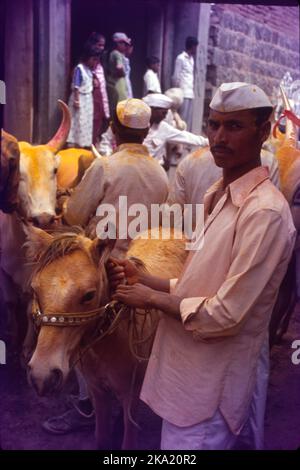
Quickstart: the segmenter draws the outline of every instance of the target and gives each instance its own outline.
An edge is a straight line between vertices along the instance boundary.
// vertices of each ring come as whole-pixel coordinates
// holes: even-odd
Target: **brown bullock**
[[[84,347],[91,342],[101,317],[95,320],[76,322],[78,314],[82,320],[87,311],[92,311],[108,301],[108,286],[104,264],[113,247],[97,239],[92,241],[82,235],[70,234],[59,235],[54,237],[38,229],[33,228],[29,231],[28,251],[29,257],[38,258],[37,267],[31,283],[36,299],[36,308],[43,316],[36,348],[29,363],[29,378],[36,391],[41,395],[56,391],[61,388],[74,362]],[[80,365],[94,403],[96,415],[96,435],[97,447],[104,449],[111,448],[111,390],[121,403],[124,411],[124,426],[123,449],[134,449],[137,445],[137,429],[129,418],[129,409],[135,420],[140,388],[145,370],[145,362],[139,362],[129,347],[129,318],[125,315],[111,334],[103,338],[83,355]],[[178,277],[186,257],[184,240],[175,239],[163,240],[147,239],[137,239],[132,242],[126,257],[135,257],[144,262],[146,269],[153,274],[168,278]],[[146,338],[151,328],[149,317],[143,327],[144,315],[135,315],[138,332],[142,329]],[[149,354],[152,342],[152,338],[145,343],[139,353],[143,355]],[[155,313],[155,327],[158,320],[158,312]]]

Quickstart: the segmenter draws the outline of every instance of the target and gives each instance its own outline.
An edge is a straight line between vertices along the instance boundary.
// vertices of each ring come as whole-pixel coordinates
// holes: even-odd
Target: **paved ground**
[[[282,341],[279,345],[273,347],[271,357],[271,369],[265,426],[265,445],[266,449],[283,449],[290,450],[300,448],[300,365],[294,365],[291,360],[292,353],[296,351],[290,347],[295,339],[300,339],[300,304],[298,304],[291,319],[289,328]]]
[[[94,449],[93,429],[87,430],[75,433],[71,435],[55,436],[48,434],[41,428],[41,422],[50,416],[54,416],[65,410],[65,404],[66,394],[74,391],[74,381],[70,380],[65,391],[60,396],[49,398],[38,398],[27,384],[25,371],[12,365],[0,366],[1,377],[0,390],[0,397],[1,427],[0,431],[1,445],[3,449]],[[294,449],[300,446],[300,364],[297,366],[292,364],[291,359],[292,352],[291,345],[294,339],[300,339],[300,305],[297,305],[289,329],[282,342],[273,348],[271,356],[271,373],[266,418],[266,430],[265,449]],[[143,406],[140,416],[143,429],[140,435],[140,449],[156,449],[159,445],[160,422]]]

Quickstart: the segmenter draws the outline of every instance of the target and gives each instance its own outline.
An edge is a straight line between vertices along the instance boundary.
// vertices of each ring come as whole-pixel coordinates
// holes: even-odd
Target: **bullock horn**
[[[297,130],[296,127],[292,121],[286,117],[285,141],[289,141],[293,146],[296,146],[297,138],[296,139],[297,134]],[[280,84],[280,89],[283,103],[284,107],[285,110],[292,111],[292,109],[288,98],[283,87]]]
[[[281,86],[283,85],[279,85],[281,93],[283,104],[285,109],[291,111],[291,107],[287,96],[283,87]]]
[[[63,147],[67,139],[68,134],[69,134],[71,123],[71,117],[69,109],[66,103],[65,104],[62,100],[58,100],[58,102],[63,114],[62,120],[59,128],[56,133],[52,138],[47,144],[47,146],[51,147],[55,154],[56,153]]]
[[[96,158],[100,159],[104,158],[97,150],[95,146],[92,143],[91,150],[92,148],[92,152],[95,157]]]

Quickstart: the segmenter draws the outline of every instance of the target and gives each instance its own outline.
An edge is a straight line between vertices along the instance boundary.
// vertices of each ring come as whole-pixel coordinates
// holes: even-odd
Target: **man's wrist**
[[[162,311],[174,318],[181,319],[180,310],[180,306],[182,299],[181,297],[164,292],[154,291],[149,297],[147,301],[147,308],[154,308]]]
[[[139,272],[138,277],[138,283],[148,286],[149,286],[149,274],[148,274],[144,272]]]
[[[147,308],[159,308],[156,304],[157,297],[157,293],[154,291],[149,297],[146,302]]]
[[[170,298],[170,294],[164,293],[166,292],[157,291],[153,289],[153,291],[147,300],[147,307],[150,308],[154,308],[159,310],[166,311],[167,308],[169,303]]]

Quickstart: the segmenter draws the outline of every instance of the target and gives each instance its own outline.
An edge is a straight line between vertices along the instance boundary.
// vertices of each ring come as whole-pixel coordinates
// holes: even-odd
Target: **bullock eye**
[[[57,175],[58,168],[55,168],[53,172],[55,176],[56,173]]]
[[[80,303],[83,304],[89,302],[94,299],[96,291],[97,290],[91,290],[84,294],[82,298],[81,299]]]

